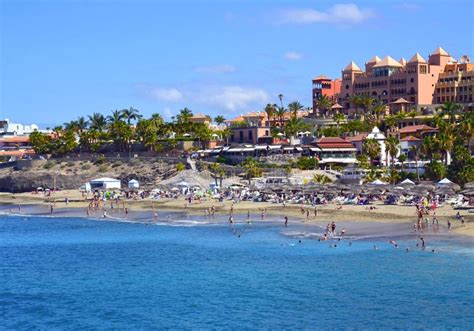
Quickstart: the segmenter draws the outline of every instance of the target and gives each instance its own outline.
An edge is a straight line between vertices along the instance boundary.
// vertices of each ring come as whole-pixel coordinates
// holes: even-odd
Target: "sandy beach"
[[[314,215],[314,207],[304,206],[306,212],[302,214],[300,205],[294,204],[283,205],[266,202],[258,202],[244,201],[234,204],[229,199],[222,202],[213,199],[203,200],[199,202],[194,202],[189,205],[182,197],[177,199],[146,200],[128,200],[124,203],[130,214],[134,213],[143,217],[153,218],[155,212],[166,211],[170,212],[174,211],[185,212],[192,215],[205,215],[206,210],[214,205],[217,215],[228,215],[232,207],[235,214],[251,213],[260,215],[265,208],[267,215],[286,217],[287,216],[291,219],[296,219],[312,223],[323,224],[334,221],[348,223],[354,222],[371,223],[405,223],[409,226],[416,222],[416,212],[414,206],[395,205],[385,205],[379,201],[371,205],[376,208],[368,211],[367,206],[330,204],[317,206],[317,216]],[[74,216],[87,217],[87,202],[80,192],[76,190],[56,191],[53,196],[49,197],[42,194],[26,193],[15,194],[7,193],[0,193],[0,205],[4,206],[3,210],[7,213],[10,209],[14,212],[27,206],[35,206],[31,210],[33,214],[49,214],[49,205],[52,201],[55,214],[63,213],[67,210],[69,215]],[[461,210],[461,214],[466,218],[464,227],[455,218],[457,211],[447,204],[436,209],[436,215],[442,227],[446,227],[448,218],[452,223],[452,233],[474,237],[474,215]],[[109,201],[104,205],[109,214],[111,210]],[[120,208],[115,207],[115,213],[121,213]],[[98,217],[102,215],[90,215],[90,217]],[[309,217],[305,214],[309,209]],[[123,209],[122,201],[119,206]],[[69,204],[65,203],[67,197]]]

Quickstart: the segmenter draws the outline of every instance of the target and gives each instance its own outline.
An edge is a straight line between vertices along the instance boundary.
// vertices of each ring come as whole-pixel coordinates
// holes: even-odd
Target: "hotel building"
[[[347,110],[356,108],[351,102],[351,97],[355,95],[367,95],[384,104],[391,104],[398,100],[406,101],[407,107],[416,106],[420,108],[434,104],[441,104],[447,101],[451,101],[466,104],[474,102],[474,64],[469,63],[470,59],[466,56],[461,57],[459,63],[447,52],[443,48],[439,47],[425,59],[422,55],[416,53],[407,61],[403,58],[396,60],[388,55],[382,59],[376,56],[366,62],[363,71],[353,60],[342,70],[342,79],[339,94],[337,101]],[[326,77],[319,77],[313,79],[313,107],[320,95],[331,95],[337,88],[337,83]]]

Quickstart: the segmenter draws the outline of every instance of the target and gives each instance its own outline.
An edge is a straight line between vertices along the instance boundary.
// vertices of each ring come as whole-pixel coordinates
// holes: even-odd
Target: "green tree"
[[[333,115],[333,119],[336,123],[336,127],[339,131],[339,127],[340,123],[346,119],[345,115],[341,113],[338,112]]]
[[[399,162],[400,160],[401,166],[401,170],[404,171],[404,162],[408,161],[407,160],[407,156],[404,154],[400,154],[398,158]]]
[[[245,171],[244,173],[244,177],[249,180],[249,186],[251,183],[251,179],[256,177],[260,177],[262,175],[262,171],[259,165],[255,159],[251,157],[249,157],[243,162],[243,167]]]
[[[416,177],[418,182],[420,181],[419,170],[418,164],[419,158],[419,147],[418,147],[415,145],[414,145],[410,147],[410,152],[413,154],[416,165]]]
[[[426,165],[426,174],[429,179],[434,181],[438,181],[446,177],[447,173],[447,170],[443,163],[439,162],[436,160],[432,160],[431,162]]]
[[[218,184],[217,180],[219,179],[219,186],[222,190],[222,184],[225,173],[225,169],[223,167],[220,163],[212,163],[210,167],[210,169],[214,176],[216,186]]]
[[[36,130],[29,135],[31,145],[36,154],[45,154],[50,152],[51,142],[51,137],[48,135],[43,133]]]
[[[332,103],[328,96],[322,94],[316,102],[316,105],[320,113],[324,113],[324,115],[327,115],[332,105]],[[314,114],[316,114],[315,111],[317,110],[313,110]]]
[[[364,153],[369,157],[371,165],[375,164],[374,163],[374,160],[380,155],[381,149],[380,145],[377,141],[377,140],[372,138],[370,139],[366,139],[363,143],[363,153]]]
[[[289,104],[288,103],[288,108],[291,114],[292,118],[297,118],[298,112],[304,108],[302,104],[297,101],[294,101]]]
[[[392,168],[399,150],[399,139],[395,136],[390,136],[385,140],[386,147],[387,161],[388,159],[388,155],[390,155]]]
[[[332,182],[332,181],[329,177],[324,174],[314,174],[313,177],[313,182],[320,184],[327,184]]]
[[[107,125],[107,121],[103,114],[97,113],[93,113],[93,115],[91,116],[89,116],[90,128],[99,132],[101,132],[105,130]]]
[[[214,120],[218,125],[222,125],[225,121],[225,120],[224,116],[220,115],[219,115],[215,117]]]
[[[122,118],[125,119],[128,125],[131,125],[131,122],[135,120],[138,120],[143,117],[140,115],[138,110],[132,107],[128,108],[130,109],[125,109],[121,110]]]

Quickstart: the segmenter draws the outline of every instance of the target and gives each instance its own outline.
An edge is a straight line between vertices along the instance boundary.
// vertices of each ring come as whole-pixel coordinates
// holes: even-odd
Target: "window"
[[[248,138],[249,140],[253,140],[253,132],[252,131],[248,131]]]
[[[345,88],[348,89],[349,89],[349,85],[346,85]]]
[[[412,84],[414,82],[414,78],[411,78],[410,81]]]
[[[427,67],[425,65],[421,65],[423,66],[420,66],[420,74],[426,74],[427,72]]]

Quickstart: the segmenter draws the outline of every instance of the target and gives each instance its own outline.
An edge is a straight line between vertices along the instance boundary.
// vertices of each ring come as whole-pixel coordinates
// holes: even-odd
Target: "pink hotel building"
[[[407,61],[403,57],[398,61],[389,56],[382,59],[376,56],[370,60],[365,65],[365,71],[361,70],[356,63],[352,62],[342,71],[342,80],[339,101],[345,109],[353,108],[350,102],[350,97],[355,94],[364,95],[368,95],[385,104],[395,101],[400,98],[403,98],[415,105],[430,105],[434,103],[439,103],[436,93],[437,84],[441,74],[444,72],[446,65],[457,63],[445,50],[439,47],[425,60],[418,52]],[[473,72],[463,73],[472,76]],[[474,81],[469,83],[472,85]]]

